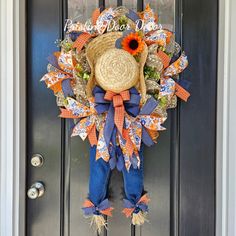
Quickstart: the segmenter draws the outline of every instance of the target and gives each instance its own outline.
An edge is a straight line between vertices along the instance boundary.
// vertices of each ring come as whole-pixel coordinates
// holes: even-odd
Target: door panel
[[[89,220],[84,217],[81,208],[85,199],[86,199],[88,191],[89,171],[89,146],[88,141],[84,142],[78,137],[70,138],[70,156],[71,160],[68,164],[68,170],[70,170],[70,173],[68,173],[70,179],[69,196],[69,209],[68,209],[70,217],[69,226],[70,224],[70,236],[77,236],[79,231],[81,235],[94,235],[94,233],[89,226]],[[79,20],[83,20],[81,21],[84,22],[91,17],[93,10],[99,6],[99,1],[89,0],[90,1],[81,0],[77,1],[73,0],[68,0],[68,19],[77,19],[78,13],[80,16]]]
[[[214,236],[215,198],[215,134],[216,96],[217,12],[217,4],[212,0],[205,3],[194,0],[184,1],[166,0],[151,1],[91,0],[28,0],[28,14],[27,53],[28,57],[27,114],[27,148],[28,152],[27,161],[27,186],[38,180],[44,182],[46,189],[45,195],[41,199],[31,200],[27,199],[27,236],[58,236],[95,235],[89,224],[88,219],[84,218],[81,209],[82,203],[87,196],[89,175],[89,143],[81,141],[78,137],[69,138],[70,123],[62,119],[57,118],[59,112],[53,94],[48,91],[43,83],[39,83],[40,78],[45,72],[47,62],[46,57],[56,49],[53,43],[55,39],[63,37],[64,20],[68,17],[85,22],[91,15],[93,9],[99,6],[112,6],[123,5],[134,10],[141,10],[148,1],[159,14],[159,19],[163,26],[176,32],[177,41],[181,43],[189,56],[190,66],[183,76],[192,82],[192,96],[187,104],[180,103],[177,109],[170,112],[168,120],[165,124],[167,131],[161,133],[158,144],[150,148],[145,149],[144,169],[145,187],[151,197],[149,218],[150,222],[141,227],[135,227],[121,214],[122,206],[122,192],[123,182],[121,173],[113,170],[110,183],[112,202],[115,209],[113,217],[108,219],[109,231],[104,230],[101,235],[116,236],[120,235],[195,236]],[[35,169],[30,163],[31,156],[36,153],[41,153],[45,159],[44,166]]]
[[[27,59],[28,63],[27,68],[27,144],[27,186],[29,187],[36,181],[43,181],[45,185],[47,194],[43,197],[35,201],[31,200],[27,200],[27,219],[28,225],[27,230],[27,235],[34,236],[48,235],[55,236],[60,235],[60,202],[61,196],[60,191],[61,161],[61,121],[58,117],[58,110],[55,105],[55,99],[52,93],[45,91],[45,85],[39,82],[40,78],[44,74],[47,63],[46,59],[49,52],[57,50],[54,43],[55,39],[60,38],[60,31],[61,23],[59,20],[59,6],[53,1],[39,0],[41,1],[28,1],[28,24],[27,39]],[[44,165],[39,168],[33,167],[30,162],[32,155],[37,153],[41,154],[45,159]],[[48,227],[42,227],[46,225]]]
[[[186,104],[181,104],[180,111],[180,235],[189,235],[193,236],[204,235],[214,235],[215,231],[215,215],[212,213],[215,206],[215,157],[216,117],[216,100],[217,72],[216,68],[217,62],[217,11],[218,7],[217,2],[213,0],[207,1],[202,0],[198,1],[183,1],[183,9],[185,9],[183,16],[183,44],[185,52],[191,52],[189,56],[190,66],[183,76],[192,82],[191,91],[192,96],[190,102]],[[194,225],[190,222],[198,222]]]

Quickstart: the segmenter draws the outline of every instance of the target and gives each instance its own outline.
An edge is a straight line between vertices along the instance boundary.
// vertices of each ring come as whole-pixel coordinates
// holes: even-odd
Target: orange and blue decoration
[[[149,199],[144,189],[143,180],[143,166],[144,162],[143,151],[145,145],[150,146],[155,144],[160,131],[165,131],[163,124],[167,118],[166,110],[176,106],[177,97],[184,101],[188,100],[190,94],[187,90],[191,83],[178,76],[188,65],[187,57],[184,52],[180,53],[180,47],[174,40],[174,33],[167,29],[163,29],[158,22],[158,17],[148,4],[143,12],[134,12],[123,7],[115,8],[108,8],[102,11],[99,7],[93,12],[92,19],[84,24],[77,22],[68,26],[65,38],[60,43],[61,50],[49,57],[48,72],[42,79],[53,92],[57,99],[57,103],[60,108],[60,117],[74,121],[70,136],[80,136],[82,140],[88,139],[91,145],[90,152],[90,174],[88,198],[83,205],[84,216],[91,216],[99,231],[107,224],[103,215],[111,216],[113,209],[108,199],[108,187],[110,172],[115,168],[122,172],[124,180],[124,207],[123,212],[126,217],[131,217],[133,224],[143,224],[146,220]],[[95,38],[107,33],[111,22],[116,23],[121,26],[113,29],[123,33],[121,38],[116,40],[115,47],[126,51],[132,55],[138,63],[140,54],[146,45],[148,46],[148,53],[143,72],[145,76],[146,96],[143,102],[138,85],[118,93],[103,90],[98,84],[94,86],[92,97],[88,98],[85,90],[92,71],[86,57],[86,46]],[[92,26],[86,29],[86,24]]]

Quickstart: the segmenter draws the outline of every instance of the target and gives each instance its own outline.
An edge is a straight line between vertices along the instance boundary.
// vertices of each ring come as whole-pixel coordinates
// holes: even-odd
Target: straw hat
[[[110,32],[97,37],[91,41],[88,45],[86,49],[86,57],[91,69],[91,74],[87,86],[87,93],[88,97],[92,97],[92,91],[95,85],[97,84],[107,91],[108,90],[118,93],[124,90],[126,90],[134,86],[139,90],[144,100],[146,94],[146,90],[143,72],[143,68],[145,63],[148,52],[147,46],[145,44],[143,52],[141,54],[139,62],[136,62],[135,58],[129,53],[122,49],[116,49],[115,44],[116,40],[122,37],[122,32]]]

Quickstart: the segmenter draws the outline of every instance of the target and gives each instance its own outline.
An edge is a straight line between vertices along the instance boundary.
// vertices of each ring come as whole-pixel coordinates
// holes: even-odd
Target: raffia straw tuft
[[[147,218],[147,212],[144,212],[140,211],[136,214],[137,213],[133,213],[132,218],[132,224],[135,225],[142,225],[146,222],[149,222]]]
[[[98,232],[99,236],[101,233],[104,226],[107,230],[107,223],[103,215],[93,215],[89,217],[90,219],[90,225],[93,229],[94,228],[95,231]]]

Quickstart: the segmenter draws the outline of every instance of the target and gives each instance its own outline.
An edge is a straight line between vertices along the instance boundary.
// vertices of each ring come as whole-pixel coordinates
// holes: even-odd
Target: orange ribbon
[[[134,146],[132,141],[130,137],[129,130],[127,129],[123,129],[123,136],[126,142],[125,145],[128,155],[131,157],[134,151]]]
[[[100,8],[97,8],[93,11],[92,16],[92,21],[93,25],[96,25],[96,22],[100,14]]]
[[[81,50],[87,42],[87,41],[93,36],[88,33],[82,32],[84,33],[81,33],[73,44],[73,48],[76,48],[78,53],[79,52],[81,51]]]
[[[160,58],[163,64],[164,68],[164,69],[168,67],[170,63],[171,59],[167,54],[160,50],[159,50],[157,54]]]
[[[113,106],[115,109],[114,118],[114,122],[120,134],[122,134],[124,121],[125,109],[124,105],[124,101],[129,101],[130,99],[130,94],[128,90],[125,90],[118,94],[110,91],[107,91],[104,97],[104,99],[109,101],[113,101]]]
[[[75,119],[79,117],[75,115],[73,115],[72,111],[66,109],[60,108],[61,114],[58,116],[62,118],[66,118]]]
[[[94,124],[88,134],[88,138],[91,145],[92,146],[97,145],[98,139],[97,141],[96,128],[95,124]]]
[[[187,102],[188,99],[190,95],[191,94],[177,83],[175,83],[175,87],[176,91],[175,92],[176,96],[178,96],[178,97],[186,102]]]

